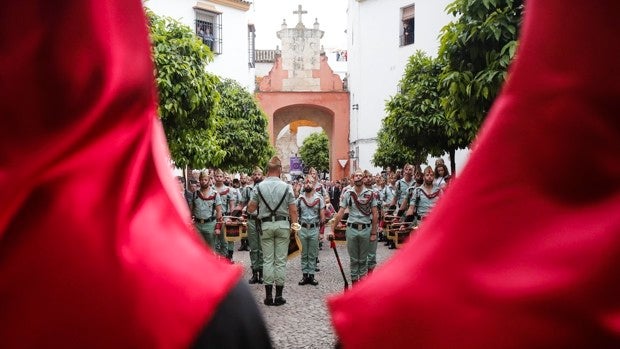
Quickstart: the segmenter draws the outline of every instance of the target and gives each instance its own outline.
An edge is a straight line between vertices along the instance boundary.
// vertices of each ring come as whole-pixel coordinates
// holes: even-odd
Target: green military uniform
[[[221,199],[218,193],[214,189],[210,188],[206,196],[205,196],[198,190],[194,192],[191,200],[192,214],[195,226],[207,244],[215,251],[216,247],[216,237],[214,233],[216,221],[216,207],[222,205]]]
[[[222,215],[226,216],[230,215],[230,209],[233,207],[229,207],[230,200],[234,200],[235,193],[231,188],[223,184],[220,188],[214,188],[218,193],[221,199],[222,205]],[[232,260],[232,258],[234,247],[234,242],[229,242],[225,240],[224,234],[220,234],[218,237],[217,246],[217,252],[223,256],[228,258]]]
[[[378,238],[373,241],[370,241],[368,257],[368,270],[374,270],[377,264],[376,255],[378,242]],[[380,192],[377,188],[370,189],[373,191],[375,202],[376,200],[376,205],[378,213],[380,213],[382,208],[382,202]]]
[[[289,205],[294,204],[295,199],[292,187],[276,177],[268,177],[257,185],[254,189],[250,200],[258,204],[258,220],[260,221],[262,234],[261,239],[261,244],[264,262],[263,265],[264,281],[266,285],[284,286],[286,271],[286,263],[290,234],[289,211],[288,212]]]
[[[430,194],[427,194],[422,186],[414,187],[411,190],[410,200],[409,204],[415,207],[415,219],[414,224],[419,225],[423,219],[427,216],[435,205],[443,191],[441,187],[434,185],[433,186]]]
[[[320,211],[325,208],[325,202],[323,196],[316,192],[308,199],[303,193],[297,200],[297,204],[299,215],[299,221],[301,228],[299,232],[299,236],[301,243],[301,266],[303,277],[299,284],[302,285],[309,284],[316,285],[319,283],[314,280],[314,275],[316,267],[319,248],[319,229],[321,224],[320,219]]]
[[[397,200],[397,204],[396,209],[398,210],[403,202],[407,200],[408,194],[408,189],[416,183],[414,178],[412,177],[411,181],[407,182],[404,178],[399,179],[395,184],[395,195]],[[400,215],[400,216],[404,216],[404,212]]]
[[[347,249],[350,260],[350,270],[352,282],[356,282],[362,277],[366,275],[368,270],[368,256],[370,248],[370,237],[372,225],[372,207],[376,207],[377,203],[372,190],[364,187],[358,196],[354,187],[343,193],[340,203],[340,208],[348,208],[349,212],[346,231]]]
[[[256,221],[257,217],[256,212],[251,213],[247,212],[247,227],[248,243],[250,251],[251,268],[254,276],[256,276],[258,284],[262,282],[263,255],[261,245],[261,236],[257,230]],[[242,194],[244,205],[247,205],[252,195],[253,187],[251,186],[247,186],[243,188]]]

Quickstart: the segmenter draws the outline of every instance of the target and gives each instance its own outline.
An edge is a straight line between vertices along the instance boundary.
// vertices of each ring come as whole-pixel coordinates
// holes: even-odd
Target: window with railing
[[[222,54],[222,33],[221,14],[219,13],[212,12],[199,9],[195,9],[196,21],[195,19],[196,29],[196,34],[203,42],[206,45],[210,48],[213,53],[218,54]]]
[[[249,68],[254,68],[255,66],[256,59],[255,50],[255,27],[253,24],[249,24],[248,27],[248,64]]]
[[[401,8],[401,19],[400,42],[400,46],[404,46],[409,45],[414,43],[415,39],[415,5],[414,4]]]

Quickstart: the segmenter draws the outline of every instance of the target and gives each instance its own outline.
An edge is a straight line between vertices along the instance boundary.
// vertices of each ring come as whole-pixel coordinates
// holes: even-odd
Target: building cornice
[[[252,2],[241,0],[209,0],[209,2],[232,8],[233,8],[244,11],[248,11],[250,7],[251,3]]]

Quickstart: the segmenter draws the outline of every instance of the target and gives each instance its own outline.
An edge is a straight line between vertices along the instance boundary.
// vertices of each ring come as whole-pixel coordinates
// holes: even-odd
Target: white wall
[[[235,80],[250,91],[254,92],[254,70],[248,66],[249,59],[248,48],[248,23],[252,22],[253,10],[251,6],[249,11],[241,10],[203,1],[211,5],[218,11],[222,13],[222,54],[216,55],[214,61],[208,64],[207,70],[219,76]],[[195,26],[195,13],[193,8],[198,0],[148,0],[144,5],[159,15],[171,17],[180,21],[194,30]]]
[[[382,170],[371,165],[371,161],[377,146],[376,136],[381,126],[381,121],[385,116],[385,102],[397,92],[397,86],[402,76],[409,57],[417,50],[422,50],[432,56],[436,56],[439,45],[438,37],[441,28],[453,18],[445,13],[444,9],[453,0],[349,0],[348,15],[348,85],[351,96],[351,128],[350,135],[351,149],[359,148],[358,160],[360,168],[376,172]],[[415,43],[404,47],[399,46],[401,22],[401,8],[415,3]],[[357,104],[358,109],[353,108]]]

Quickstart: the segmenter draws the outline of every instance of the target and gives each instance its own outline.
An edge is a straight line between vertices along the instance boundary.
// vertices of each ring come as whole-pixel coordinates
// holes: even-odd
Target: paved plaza
[[[260,284],[249,285],[267,324],[274,348],[333,348],[335,341],[335,337],[327,310],[326,301],[327,296],[343,292],[344,284],[333,250],[329,246],[329,242],[325,241],[322,249],[319,253],[319,272],[315,273],[315,279],[320,282],[318,286],[307,285],[298,286],[302,276],[299,256],[290,259],[287,264],[287,275],[283,295],[287,302],[284,306],[264,306],[263,301],[265,295],[264,286]],[[245,271],[245,282],[251,277],[249,251],[235,251],[233,259],[235,263],[243,266]],[[337,249],[347,278],[350,283],[349,266],[349,260],[345,244],[337,243]],[[392,256],[395,250],[390,250],[380,241],[377,251],[377,260],[379,265]]]

